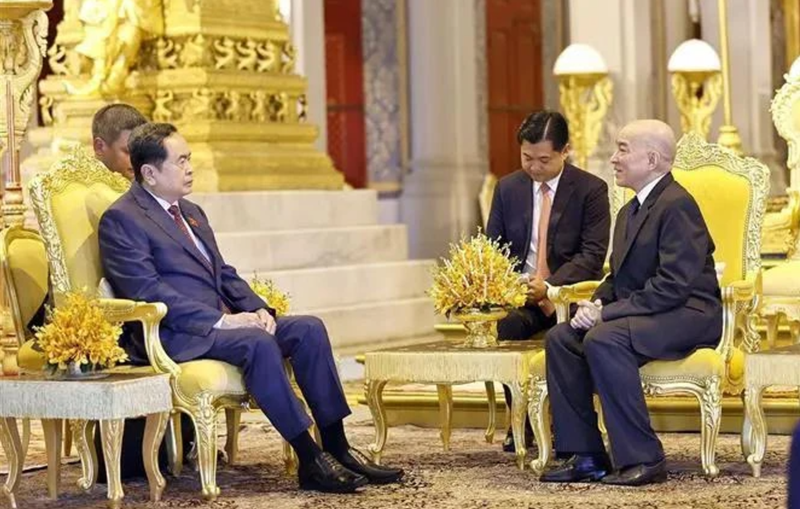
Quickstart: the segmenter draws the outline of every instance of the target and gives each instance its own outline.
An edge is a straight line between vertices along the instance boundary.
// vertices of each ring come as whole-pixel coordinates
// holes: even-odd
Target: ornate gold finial
[[[570,143],[576,154],[578,166],[586,170],[589,157],[597,146],[604,119],[613,99],[613,85],[608,76],[608,70],[600,54],[590,46],[582,44],[572,44],[560,54],[554,66],[554,73],[559,79],[560,102],[570,127]]]

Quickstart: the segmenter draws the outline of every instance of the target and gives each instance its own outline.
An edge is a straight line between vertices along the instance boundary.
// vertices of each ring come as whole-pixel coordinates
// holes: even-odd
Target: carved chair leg
[[[546,380],[538,377],[531,380],[528,410],[528,415],[533,431],[538,448],[538,458],[531,461],[530,465],[532,469],[537,475],[542,473],[546,467],[552,453],[552,439],[549,420],[548,391]]]
[[[82,475],[77,482],[77,486],[84,491],[89,491],[96,484],[98,473],[98,462],[94,439],[95,421],[79,420],[70,421],[70,430],[79,456],[81,461]]]
[[[166,442],[169,470],[173,476],[177,477],[181,474],[183,467],[184,446],[182,438],[182,428],[181,426],[182,412],[173,412],[170,417],[166,434]]]
[[[606,426],[604,420],[603,410],[599,398],[596,394],[594,397],[594,405],[597,416],[598,427],[601,434],[604,445],[607,451],[611,451],[610,442]]]
[[[241,414],[242,410],[238,408],[234,409],[225,409],[226,417],[227,436],[226,440],[225,449],[227,456],[228,462],[231,466],[237,463],[238,455],[238,439],[241,420]]]
[[[216,483],[217,459],[217,411],[212,402],[212,396],[208,394],[202,394],[198,399],[198,404],[191,415],[195,425],[196,443],[198,454],[198,466],[200,473],[203,497],[209,501],[214,501],[221,492]]]
[[[718,475],[719,469],[715,462],[715,458],[717,441],[721,420],[721,405],[722,391],[720,385],[720,381],[718,377],[712,377],[706,381],[705,385],[698,397],[700,405],[702,426],[701,429],[701,458],[703,470],[705,474],[712,477]]]
[[[284,440],[283,443],[283,451],[284,467],[285,471],[288,476],[292,476],[296,475],[299,465],[299,461],[297,456],[294,450],[288,442]]]
[[[485,434],[485,441],[490,444],[493,443],[496,427],[496,396],[494,382],[485,382],[489,414],[487,428]]]

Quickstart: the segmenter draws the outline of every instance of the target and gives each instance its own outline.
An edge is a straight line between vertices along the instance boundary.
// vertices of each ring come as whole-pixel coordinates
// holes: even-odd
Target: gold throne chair
[[[763,272],[763,300],[760,306],[759,314],[767,322],[767,339],[770,347],[774,347],[777,337],[780,318],[785,318],[789,323],[793,341],[800,339],[800,255],[797,251],[800,229],[800,168],[800,76],[787,74],[785,83],[777,92],[771,104],[773,122],[779,134],[786,140],[788,147],[787,165],[790,171],[790,183],[787,193],[789,198],[787,206],[779,212],[767,214],[764,227],[765,253],[786,255],[787,261]]]
[[[56,307],[67,292],[84,289],[91,291],[97,289],[103,275],[97,233],[99,221],[104,211],[121,195],[128,190],[130,183],[120,175],[111,172],[81,147],[76,147],[47,172],[37,175],[28,185],[32,204],[46,248],[54,299]],[[199,360],[179,364],[170,359],[162,347],[159,337],[159,325],[168,310],[163,303],[134,302],[130,300],[101,298],[100,302],[109,320],[123,322],[141,322],[150,366],[138,369],[169,374],[175,411],[187,414],[195,427],[202,495],[209,500],[217,497],[220,491],[216,483],[218,415],[224,409],[228,420],[228,459],[235,454],[239,412],[248,405],[250,398],[245,388],[241,371],[232,365],[212,360]],[[179,422],[172,420],[167,441],[172,472],[177,475],[182,467],[182,447]]]
[[[715,476],[719,471],[715,461],[716,443],[720,425],[723,393],[740,395],[743,389],[744,375],[744,353],[757,350],[760,338],[755,329],[755,312],[760,291],[761,251],[761,234],[769,183],[769,171],[765,165],[752,158],[740,157],[717,145],[707,143],[695,133],[688,133],[679,140],[673,171],[674,178],[691,193],[700,207],[716,247],[715,258],[720,278],[723,308],[723,328],[719,345],[715,348],[700,348],[684,359],[673,361],[653,361],[639,369],[643,388],[648,396],[675,395],[689,395],[698,399],[701,416],[701,461],[704,474]],[[530,392],[530,410],[539,448],[539,457],[530,465],[539,472],[545,467],[551,453],[550,428],[548,424],[547,391],[544,364],[544,351],[533,362]],[[552,288],[547,295],[556,303],[559,323],[569,318],[569,304],[591,297],[599,282],[584,282],[574,285]],[[614,215],[633,193],[616,188],[612,207]]]

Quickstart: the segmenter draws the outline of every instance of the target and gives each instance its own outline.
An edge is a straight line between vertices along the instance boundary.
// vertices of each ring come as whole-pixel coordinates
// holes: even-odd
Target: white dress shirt
[[[540,191],[542,183],[538,182],[534,182],[533,189],[533,215],[531,227],[531,235],[529,249],[524,268],[523,273],[532,276],[536,275],[538,255],[538,234],[542,205],[542,199]],[[556,177],[546,182],[549,188],[548,194],[551,201],[551,207],[554,200],[558,184],[563,171],[563,169]]]
[[[651,192],[658,183],[661,180],[667,175],[665,173],[648,184],[641,189],[636,195],[636,197],[639,203],[639,206],[643,205],[645,201]]]

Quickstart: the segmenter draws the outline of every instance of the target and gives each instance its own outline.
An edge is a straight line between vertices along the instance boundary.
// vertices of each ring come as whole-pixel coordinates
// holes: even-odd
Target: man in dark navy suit
[[[501,244],[510,243],[511,253],[521,263],[518,269],[528,281],[528,300],[525,306],[512,312],[498,324],[498,337],[503,340],[524,340],[555,325],[556,319],[554,305],[546,299],[547,288],[601,278],[610,236],[610,216],[607,184],[601,179],[566,162],[569,149],[569,134],[567,122],[559,112],[543,110],[528,115],[518,130],[517,139],[520,145],[521,169],[501,179],[497,185],[487,226],[487,236],[500,240]],[[508,452],[515,451],[510,428],[502,448]],[[526,428],[526,443],[533,441],[529,424]],[[506,400],[510,408],[511,394],[506,386]]]
[[[565,463],[544,473],[543,482],[578,482],[602,480],[605,484],[636,486],[666,480],[666,465],[662,445],[651,427],[638,368],[650,361],[681,359],[700,347],[715,347],[720,340],[722,328],[721,294],[713,260],[714,245],[700,210],[693,197],[672,177],[671,168],[675,152],[675,136],[668,124],[655,120],[642,120],[628,124],[619,132],[616,151],[611,159],[617,185],[634,190],[636,196],[620,210],[615,227],[610,273],[590,301],[582,301],[571,321],[552,328],[546,336],[546,370],[557,452],[571,456]],[[599,430],[592,397],[595,392],[599,395],[616,470],[613,474]]]
[[[130,189],[105,212],[99,226],[100,249],[105,275],[118,296],[134,300],[166,303],[169,311],[161,324],[160,337],[165,350],[175,361],[182,362],[203,358],[223,361],[242,368],[247,389],[281,435],[292,445],[300,460],[299,479],[301,488],[335,492],[352,492],[364,484],[394,482],[403,476],[402,470],[378,466],[348,444],[342,421],[350,413],[338,376],[326,330],[322,322],[313,316],[278,317],[221,256],[212,230],[202,209],[183,198],[192,191],[193,177],[190,151],[186,141],[171,124],[144,124],[131,133],[129,149],[135,180]],[[308,432],[311,421],[293,392],[283,366],[283,358],[290,358],[297,382],[321,431],[322,448],[314,442]]]

